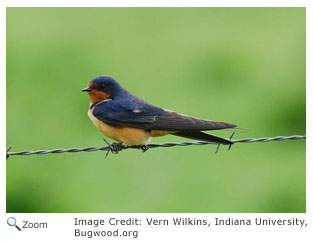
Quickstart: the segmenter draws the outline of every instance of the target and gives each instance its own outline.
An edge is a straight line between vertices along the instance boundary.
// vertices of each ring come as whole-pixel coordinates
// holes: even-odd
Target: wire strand
[[[62,149],[44,150],[28,151],[10,152],[11,146],[9,146],[6,153],[7,160],[10,156],[17,155],[40,155],[49,154],[72,153],[85,152],[104,151],[108,152],[112,150],[110,146],[98,147],[74,148]],[[237,143],[248,143],[265,142],[278,141],[293,140],[297,140],[306,139],[306,135],[279,136],[273,137],[249,138],[233,140],[230,139],[234,134],[233,132],[229,139],[227,140],[231,140],[235,145]],[[212,142],[198,141],[193,142],[183,142],[177,143],[173,142],[169,142],[161,144],[148,144],[147,147],[149,149],[153,148],[166,147],[182,146],[199,145],[206,145],[210,144],[213,145],[217,145],[215,152],[216,154],[220,145],[219,144]],[[137,149],[141,146],[128,146],[122,145],[120,149]]]

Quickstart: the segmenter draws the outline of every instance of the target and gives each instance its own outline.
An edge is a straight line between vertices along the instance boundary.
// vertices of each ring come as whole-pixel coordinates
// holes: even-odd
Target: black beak
[[[83,89],[80,91],[86,92],[90,92],[92,89],[88,87]]]

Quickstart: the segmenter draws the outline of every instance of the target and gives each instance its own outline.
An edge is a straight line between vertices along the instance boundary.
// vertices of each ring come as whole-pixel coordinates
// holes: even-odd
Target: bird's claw
[[[110,152],[114,154],[118,154],[123,148],[122,143],[114,143],[110,144],[106,139],[103,139],[107,145],[108,148],[105,156],[106,159],[109,153]]]
[[[149,148],[147,145],[140,145],[142,146],[138,146],[138,149],[142,150],[143,153],[147,151]]]
[[[122,149],[122,143],[112,143],[110,146],[110,151],[114,154],[118,154],[118,151],[119,153]]]

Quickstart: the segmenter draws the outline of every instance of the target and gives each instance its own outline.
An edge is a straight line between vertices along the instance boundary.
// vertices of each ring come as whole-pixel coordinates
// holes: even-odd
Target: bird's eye
[[[105,91],[107,89],[107,85],[105,84],[99,84],[95,86],[95,89],[101,91]]]

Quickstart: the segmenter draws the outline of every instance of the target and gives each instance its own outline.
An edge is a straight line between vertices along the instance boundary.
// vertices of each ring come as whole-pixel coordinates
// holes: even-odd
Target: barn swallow
[[[87,87],[81,90],[89,93],[90,103],[88,112],[88,116],[96,127],[106,136],[117,141],[117,143],[113,143],[110,148],[114,147],[111,151],[116,153],[121,150],[122,144],[129,146],[137,146],[144,151],[147,149],[147,144],[152,137],[157,137],[170,134],[178,136],[197,140],[213,142],[219,144],[230,145],[234,143],[229,140],[225,139],[209,134],[202,132],[209,130],[218,130],[231,128],[235,128],[236,124],[204,120],[184,115],[155,106],[148,103],[138,98],[122,87],[114,78],[107,76],[99,76],[89,82]]]

